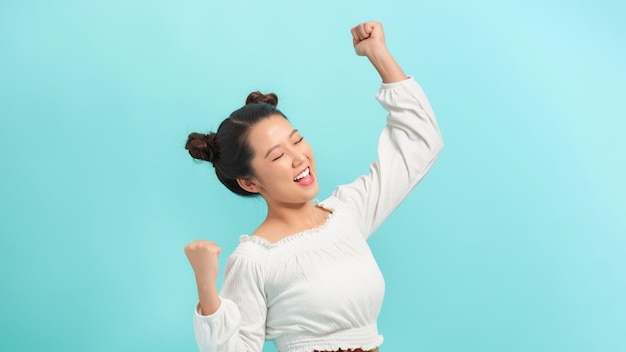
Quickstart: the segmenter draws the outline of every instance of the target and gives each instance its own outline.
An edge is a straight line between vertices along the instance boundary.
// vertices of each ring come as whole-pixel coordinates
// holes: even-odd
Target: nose
[[[293,158],[292,165],[293,167],[297,167],[303,164],[306,160],[306,156],[302,153],[294,153]]]

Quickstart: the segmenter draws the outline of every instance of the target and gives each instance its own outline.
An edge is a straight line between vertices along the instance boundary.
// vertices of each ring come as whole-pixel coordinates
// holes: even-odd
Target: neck
[[[314,206],[310,202],[295,204],[280,204],[280,205],[268,203],[268,213],[265,220],[255,232],[254,234],[273,243],[277,242],[288,236],[310,229],[321,226],[327,219],[329,212]]]
[[[289,229],[294,229],[294,232],[300,231],[301,227],[308,228],[315,227],[318,221],[316,212],[315,211],[315,206],[310,202],[304,202],[306,203],[294,204],[268,204],[268,213],[264,223],[273,223]]]

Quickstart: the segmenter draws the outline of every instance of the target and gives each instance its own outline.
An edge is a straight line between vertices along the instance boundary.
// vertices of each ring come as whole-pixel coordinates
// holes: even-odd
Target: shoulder
[[[240,238],[240,242],[228,259],[229,264],[242,263],[247,263],[262,266],[266,265],[269,257],[269,248],[263,244],[264,240],[255,236],[242,235]]]
[[[373,185],[371,181],[371,175],[376,174],[380,164],[376,161],[370,164],[370,170],[369,174],[360,176],[350,183],[341,185],[335,189],[330,197],[322,202],[340,210],[350,210],[363,211],[363,200],[367,199],[368,194],[375,190],[372,189]]]
[[[331,212],[333,220],[336,222],[344,222],[350,218],[357,218],[361,212],[353,198],[357,198],[358,191],[355,192],[352,185],[342,185],[336,188],[332,195],[322,201],[317,202],[317,205]],[[358,180],[354,182],[358,182]]]

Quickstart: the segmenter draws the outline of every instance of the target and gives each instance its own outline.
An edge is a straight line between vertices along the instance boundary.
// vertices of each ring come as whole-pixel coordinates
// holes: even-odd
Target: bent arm
[[[386,47],[382,25],[376,22],[366,22],[352,28],[353,44],[357,54],[368,58],[381,76],[383,83],[377,94],[377,98],[383,107],[388,112],[387,123],[380,136],[378,143],[378,161],[371,164],[369,174],[360,177],[349,185],[340,186],[334,193],[335,198],[352,205],[362,230],[363,236],[367,238],[406,197],[425,175],[434,163],[443,145],[441,135],[432,109],[422,89],[413,78],[406,76]]]
[[[220,294],[221,301],[216,311],[208,315],[203,315],[204,306],[200,309],[201,302],[196,307],[194,318],[194,330],[198,346],[201,352],[261,352],[265,338],[265,327],[267,311],[266,301],[264,292],[261,267],[257,263],[238,256],[231,256],[228,261]]]
[[[378,100],[388,112],[387,123],[380,136],[378,146],[378,161],[371,164],[369,173],[360,177],[351,184],[341,186],[335,191],[334,196],[352,206],[358,219],[364,237],[369,237],[402,201],[427,173],[436,159],[443,145],[441,135],[431,107],[421,88],[412,77],[398,82],[383,84],[377,95]]]

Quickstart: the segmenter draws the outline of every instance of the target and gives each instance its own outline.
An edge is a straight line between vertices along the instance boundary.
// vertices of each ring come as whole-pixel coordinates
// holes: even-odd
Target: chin
[[[310,202],[316,199],[316,198],[319,193],[319,188],[317,184],[311,186],[311,189],[307,190],[307,191],[304,195],[304,201],[306,202]]]

